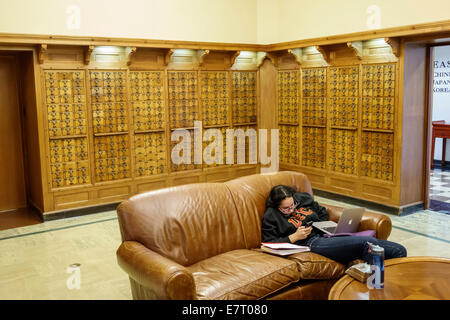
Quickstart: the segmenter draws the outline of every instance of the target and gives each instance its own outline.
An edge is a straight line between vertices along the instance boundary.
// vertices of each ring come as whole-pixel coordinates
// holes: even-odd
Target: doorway
[[[429,99],[432,116],[431,122],[432,132],[431,160],[429,198],[429,209],[438,212],[450,214],[450,151],[447,147],[447,137],[450,137],[450,45],[441,45],[437,46],[433,46],[430,51],[431,63]]]
[[[21,62],[25,59],[32,59],[32,55],[28,53],[0,52],[0,170],[0,230],[8,229],[42,222],[36,209],[29,205],[27,194],[28,187],[27,183],[26,138],[24,134],[24,111],[22,103],[23,99],[23,95],[22,84],[24,83],[23,74],[21,71]]]

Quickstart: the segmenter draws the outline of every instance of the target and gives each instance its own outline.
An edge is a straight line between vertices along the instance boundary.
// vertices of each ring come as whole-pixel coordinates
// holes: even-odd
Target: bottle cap
[[[384,248],[377,245],[373,245],[372,248],[372,252],[377,253],[384,253]]]

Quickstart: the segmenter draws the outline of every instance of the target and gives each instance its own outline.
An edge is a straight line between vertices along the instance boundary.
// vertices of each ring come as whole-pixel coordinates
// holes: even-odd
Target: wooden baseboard
[[[385,213],[399,216],[403,216],[408,215],[414,213],[418,211],[424,210],[424,203],[415,203],[410,205],[399,207],[392,206],[388,205],[384,205],[366,200],[354,198],[349,196],[334,193],[317,189],[313,189],[313,193],[318,196],[330,199],[337,201],[340,201],[359,206],[364,207],[368,209],[380,211]]]

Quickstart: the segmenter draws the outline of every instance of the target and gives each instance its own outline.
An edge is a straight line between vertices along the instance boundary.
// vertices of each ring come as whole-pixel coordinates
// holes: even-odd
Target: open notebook
[[[261,250],[270,253],[283,256],[301,252],[305,252],[310,251],[310,248],[306,246],[302,246],[294,244],[288,243],[262,243],[261,246]]]

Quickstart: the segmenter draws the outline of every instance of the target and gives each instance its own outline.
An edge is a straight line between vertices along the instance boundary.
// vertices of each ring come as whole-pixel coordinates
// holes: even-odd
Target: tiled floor
[[[437,211],[450,214],[450,168],[444,167],[444,169],[440,168],[436,168],[433,170],[431,170],[430,183],[430,208]]]
[[[61,220],[57,220],[31,226],[0,231],[0,299],[132,299],[127,275],[118,267],[115,253],[121,242],[119,227],[115,210],[102,213]],[[399,242],[407,248],[409,256],[437,256],[450,258],[450,215],[429,211],[422,211],[403,217],[391,216],[393,227],[389,240]],[[351,207],[351,205],[319,197],[315,198],[319,202]],[[71,264],[80,264],[78,269],[71,268]],[[72,281],[77,273],[79,282]],[[76,284],[80,284],[78,290]]]

